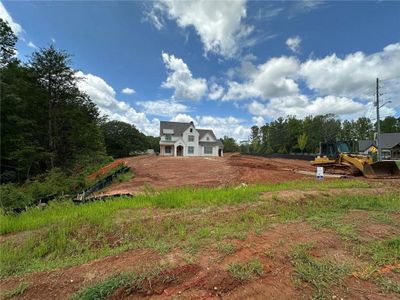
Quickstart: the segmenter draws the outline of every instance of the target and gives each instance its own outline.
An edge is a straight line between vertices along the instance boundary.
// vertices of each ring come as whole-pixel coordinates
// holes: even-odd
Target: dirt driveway
[[[275,183],[309,177],[295,173],[298,170],[304,170],[313,171],[314,169],[307,161],[280,159],[275,159],[234,154],[227,154],[223,157],[177,157],[145,156],[133,157],[122,159],[132,169],[135,174],[134,178],[126,182],[113,185],[107,189],[104,193],[108,194],[129,193],[135,193],[143,191],[143,188],[149,188],[160,189],[185,186],[218,187],[216,186],[234,185],[242,183]]]

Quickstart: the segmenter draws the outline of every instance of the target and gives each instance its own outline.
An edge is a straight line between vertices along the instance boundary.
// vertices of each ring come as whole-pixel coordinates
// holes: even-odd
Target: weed
[[[361,255],[366,255],[370,256],[377,266],[381,266],[391,264],[395,264],[400,262],[400,238],[399,236],[392,239],[387,240],[383,240],[373,241],[369,243],[364,243],[359,245],[358,250]]]
[[[311,243],[306,244],[300,244],[295,246],[291,254],[291,261],[296,271],[295,280],[296,285],[299,286],[300,281],[310,284],[315,289],[315,298],[327,298],[331,291],[331,287],[335,285],[340,287],[345,277],[351,270],[350,266],[347,263],[337,264],[326,259],[318,260],[312,257],[307,252],[314,247]]]
[[[28,283],[24,281],[25,282],[22,282],[15,288],[4,293],[2,297],[2,299],[8,299],[22,295],[25,292],[28,287]]]
[[[236,247],[233,244],[229,243],[220,243],[218,244],[217,245],[217,250],[222,253],[226,255],[228,255],[232,254],[236,251]]]
[[[399,294],[400,294],[400,284],[397,282],[391,280],[384,277],[381,277],[377,279],[377,282],[381,289],[385,292],[393,292]]]
[[[274,250],[270,249],[269,249],[265,251],[264,252],[265,257],[270,258],[268,259],[273,259],[275,258],[275,254]]]
[[[228,266],[228,270],[232,276],[236,278],[245,281],[243,280],[248,280],[256,276],[262,276],[264,272],[262,263],[260,262],[258,258],[253,258],[251,261],[245,264],[239,263],[233,263]]]
[[[131,274],[118,274],[120,275],[115,275],[104,280],[90,287],[84,289],[76,294],[72,299],[77,300],[105,299],[115,291],[119,288],[126,287],[126,288],[130,286],[134,280],[135,276]],[[139,285],[139,282],[135,283]]]

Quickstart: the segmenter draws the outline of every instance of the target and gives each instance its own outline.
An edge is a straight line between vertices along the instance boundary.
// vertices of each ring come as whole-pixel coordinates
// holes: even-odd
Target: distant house
[[[223,145],[221,141],[217,139],[213,131],[209,129],[197,129],[193,122],[188,123],[160,121],[160,155],[167,156],[223,156]]]
[[[382,159],[400,159],[400,133],[382,133],[381,137]],[[359,140],[359,152],[362,154],[377,154],[377,144],[375,140]]]

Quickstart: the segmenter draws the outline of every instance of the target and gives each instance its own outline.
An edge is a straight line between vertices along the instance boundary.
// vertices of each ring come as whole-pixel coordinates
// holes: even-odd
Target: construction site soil
[[[103,194],[134,194],[140,192],[149,187],[159,190],[169,188],[186,186],[205,187],[213,187],[235,185],[243,183],[275,183],[288,181],[310,177],[296,173],[299,171],[315,171],[315,168],[308,161],[285,159],[259,157],[236,154],[225,154],[224,157],[173,157],[151,156],[150,155],[125,158],[118,160],[118,162],[123,162],[133,170],[135,176],[129,181],[113,185],[104,191]]]

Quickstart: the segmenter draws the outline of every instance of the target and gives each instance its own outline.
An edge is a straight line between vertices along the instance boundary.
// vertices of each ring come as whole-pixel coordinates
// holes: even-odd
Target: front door
[[[177,149],[177,156],[183,156],[183,146],[178,146]]]

